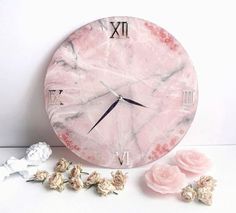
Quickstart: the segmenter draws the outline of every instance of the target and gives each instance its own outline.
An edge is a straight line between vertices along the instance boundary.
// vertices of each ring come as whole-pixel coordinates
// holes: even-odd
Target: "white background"
[[[143,178],[144,172],[151,167],[151,164],[138,168],[127,170],[129,178],[125,190],[118,195],[100,198],[91,190],[76,193],[68,189],[61,193],[54,191],[50,191],[40,185],[27,183],[16,175],[3,182],[0,186],[0,212],[6,213],[79,212],[109,212],[125,212],[129,213],[158,212],[172,213],[176,212],[209,213],[236,212],[235,197],[236,163],[235,129],[236,101],[235,95],[236,89],[235,71],[236,65],[236,15],[234,1],[226,0],[200,0],[196,1],[184,0],[173,1],[167,0],[69,0],[0,0],[0,164],[13,155],[19,158],[24,155],[25,149],[17,146],[27,146],[40,140],[44,140],[54,146],[63,146],[56,138],[51,128],[44,108],[43,91],[44,78],[47,66],[53,53],[60,43],[75,29],[93,20],[109,16],[124,15],[138,17],[149,20],[163,27],[175,36],[182,44],[190,55],[198,75],[199,87],[199,104],[196,116],[192,126],[183,141],[172,152],[160,159],[157,163],[169,163],[177,150],[185,148],[195,148],[206,154],[212,160],[214,167],[207,173],[217,179],[217,185],[213,200],[213,206],[208,207],[195,202],[188,204],[181,202],[174,196],[161,196],[148,189],[144,183]],[[51,172],[57,160],[62,157],[77,163],[82,163],[88,172],[97,170],[107,177],[112,170],[96,167],[82,161],[67,149],[63,147],[53,147],[53,156],[40,167]]]
[[[0,112],[0,146],[25,146],[43,139],[52,145],[62,145],[56,138],[50,126],[44,109],[43,84],[46,68],[52,54],[61,42],[75,29],[91,21],[108,16],[125,15],[138,17],[149,20],[163,27],[175,36],[182,44],[190,55],[198,75],[199,87],[199,104],[196,116],[191,129],[183,140],[183,144],[199,145],[216,144],[234,144],[236,136],[235,125],[236,101],[235,97],[236,85],[235,75],[236,35],[235,21],[236,17],[234,1],[225,0],[219,1],[215,0],[201,1],[180,0],[176,1],[165,0],[155,1],[101,0],[97,1],[85,0],[41,0],[37,1],[29,0],[0,0]]]

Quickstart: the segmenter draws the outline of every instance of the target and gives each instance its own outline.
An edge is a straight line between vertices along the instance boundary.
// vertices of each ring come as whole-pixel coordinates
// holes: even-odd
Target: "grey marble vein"
[[[173,76],[183,70],[185,66],[183,63],[180,67],[172,71],[165,76],[164,76],[160,79],[164,82],[168,80]]]
[[[65,121],[73,120],[78,118],[84,114],[82,112],[78,112],[76,113],[71,116],[67,116],[65,119]]]

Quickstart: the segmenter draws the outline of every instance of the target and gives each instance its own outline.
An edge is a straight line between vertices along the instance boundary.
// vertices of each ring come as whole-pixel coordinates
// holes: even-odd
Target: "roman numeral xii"
[[[110,38],[128,38],[128,22],[123,22],[117,21],[119,22],[110,22],[112,29],[113,30],[111,35]]]

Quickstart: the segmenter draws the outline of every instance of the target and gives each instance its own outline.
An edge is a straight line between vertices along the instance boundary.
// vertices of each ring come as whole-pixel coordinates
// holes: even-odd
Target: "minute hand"
[[[136,105],[143,107],[147,107],[135,101],[131,100],[132,99],[123,98],[124,101],[125,99],[125,101],[130,103]]]
[[[94,125],[89,131],[88,134],[103,120],[106,116],[107,115],[113,110],[120,100],[121,99],[117,99],[107,110],[101,117]]]

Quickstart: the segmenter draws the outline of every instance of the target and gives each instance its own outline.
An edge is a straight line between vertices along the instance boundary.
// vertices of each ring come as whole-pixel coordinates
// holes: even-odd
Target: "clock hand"
[[[125,98],[121,98],[124,100],[129,103],[143,107],[147,107],[137,102],[130,99]]]
[[[119,98],[120,96],[112,89],[108,86],[102,81],[99,82],[106,88],[114,95]]]
[[[107,115],[112,111],[121,99],[120,96],[119,97],[107,110],[101,117],[94,125],[89,131],[88,134],[98,125],[98,123],[102,121],[106,116]]]

